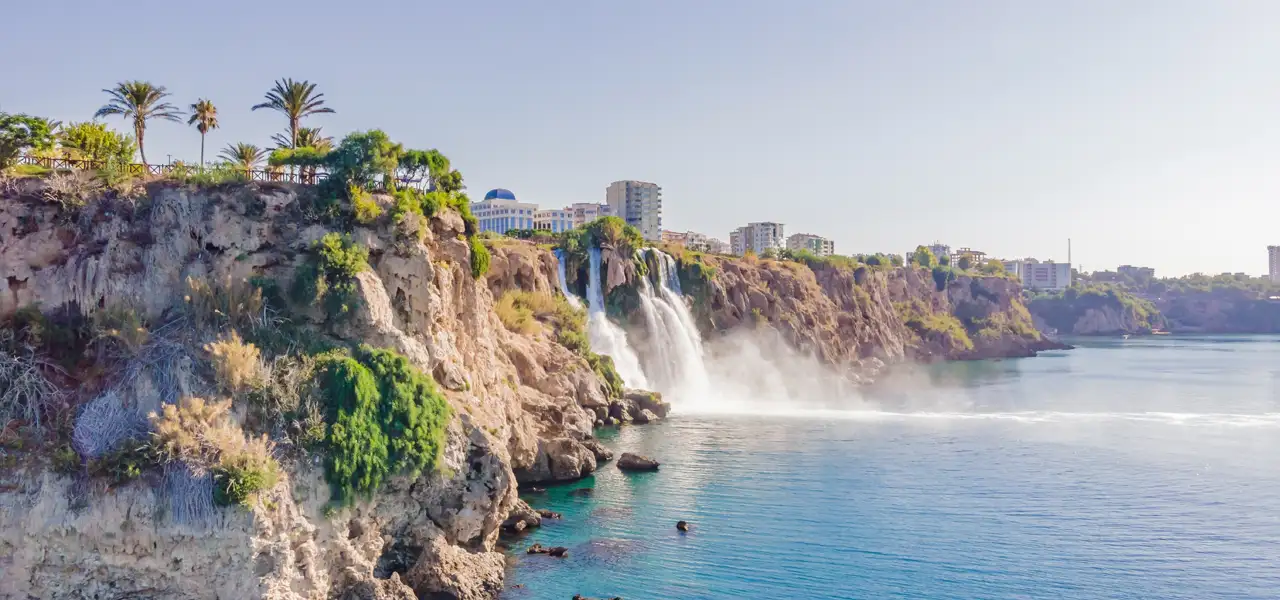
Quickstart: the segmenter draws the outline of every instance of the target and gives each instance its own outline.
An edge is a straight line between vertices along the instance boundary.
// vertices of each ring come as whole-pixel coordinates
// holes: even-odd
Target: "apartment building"
[[[629,224],[637,228],[645,239],[651,241],[660,241],[662,229],[662,197],[661,188],[655,183],[628,180],[612,182],[606,189],[606,201],[613,214],[622,218]]]
[[[786,248],[785,229],[784,224],[772,222],[758,222],[748,224],[733,231],[730,235],[730,252],[736,255],[741,255],[751,251],[757,254],[761,254],[769,250],[781,250]]]
[[[1070,287],[1072,280],[1070,263],[1056,263],[1050,260],[1042,262],[1032,258],[1019,260],[1003,261],[1005,270],[1021,279],[1024,288],[1034,290],[1044,290],[1057,291]]]
[[[817,235],[804,233],[798,233],[790,236],[786,239],[786,248],[790,250],[797,251],[804,250],[819,256],[831,256],[834,252],[834,244],[832,240]]]

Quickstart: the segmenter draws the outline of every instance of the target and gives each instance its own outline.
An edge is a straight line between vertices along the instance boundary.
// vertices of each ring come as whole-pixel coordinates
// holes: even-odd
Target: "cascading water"
[[[589,253],[588,298],[588,337],[592,348],[595,352],[610,356],[619,375],[628,387],[646,388],[650,385],[636,355],[628,343],[625,332],[621,328],[609,321],[605,313],[603,288],[601,280],[601,252],[599,248],[590,248]],[[564,285],[564,269],[563,262],[561,268],[562,288]]]
[[[652,386],[658,391],[679,400],[682,404],[695,404],[706,399],[710,391],[709,379],[705,365],[700,335],[680,292],[678,276],[672,257],[656,249],[647,249],[641,252],[654,260],[658,284],[656,291],[647,278],[642,276],[640,284],[640,303],[646,326],[651,338],[646,364]]]
[[[566,266],[563,251],[558,249],[553,252],[557,258],[558,268],[558,279],[560,290],[570,304],[575,308],[581,308],[582,304],[575,294],[571,293],[567,286]]]

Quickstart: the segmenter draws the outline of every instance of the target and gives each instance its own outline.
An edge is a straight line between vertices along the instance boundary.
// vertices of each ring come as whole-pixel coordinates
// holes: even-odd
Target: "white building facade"
[[[1280,246],[1273,245],[1268,247],[1269,263],[1269,277],[1271,282],[1276,283],[1280,283]]]
[[[602,217],[609,216],[614,214],[609,204],[583,203],[574,203],[565,209],[571,212],[573,227],[578,227]]]
[[[834,255],[834,245],[833,241],[823,237],[812,234],[798,233],[787,237],[786,246],[788,250],[797,251],[804,250],[822,257]]]
[[[534,229],[534,216],[537,209],[537,204],[519,202],[509,190],[499,188],[489,191],[483,200],[470,204],[471,211],[477,219],[480,231],[486,231],[502,234],[514,229]]]
[[[1072,284],[1071,267],[1069,263],[1056,263],[1052,261],[1041,262],[1034,259],[1025,259],[1012,261],[1003,261],[1005,270],[1021,279],[1023,285],[1025,289],[1056,291],[1065,289]]]
[[[772,222],[758,222],[749,224],[730,233],[730,249],[733,254],[738,255],[744,254],[748,251],[761,254],[769,250],[777,251],[786,248],[785,229],[784,224]]]
[[[606,200],[613,214],[624,219],[626,223],[635,227],[639,230],[644,239],[651,241],[660,241],[662,232],[662,199],[661,188],[655,183],[628,180],[614,182],[606,188]]]
[[[572,210],[566,209],[548,209],[546,210],[536,210],[534,214],[534,228],[558,233],[574,228],[574,222]]]

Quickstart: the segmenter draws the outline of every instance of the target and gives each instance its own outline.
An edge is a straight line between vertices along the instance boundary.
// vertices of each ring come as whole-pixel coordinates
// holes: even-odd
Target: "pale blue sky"
[[[106,97],[100,90],[126,78],[166,84],[182,107],[205,96],[219,106],[223,128],[209,136],[210,154],[233,140],[263,144],[286,124],[276,114],[248,111],[277,77],[315,80],[337,113],[308,120],[333,136],[378,126],[409,147],[439,147],[463,171],[473,198],[499,185],[543,206],[602,200],[609,181],[638,178],[663,185],[667,228],[698,230],[727,239],[728,230],[748,221],[781,220],[790,232],[811,232],[834,238],[838,252],[902,251],[933,239],[998,255],[1066,259],[1066,238],[1074,239],[1074,261],[1090,271],[1128,263],[1157,267],[1159,274],[1266,270],[1266,245],[1280,243],[1280,1],[810,1],[382,2],[160,2],[103,3],[75,0],[8,5],[0,46],[0,109],[68,120],[87,119]],[[158,123],[148,130],[147,146],[152,159],[197,157],[199,135],[184,124]]]

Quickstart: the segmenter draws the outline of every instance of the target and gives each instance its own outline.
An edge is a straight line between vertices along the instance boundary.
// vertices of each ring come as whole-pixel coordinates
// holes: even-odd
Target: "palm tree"
[[[132,118],[141,161],[145,164],[144,135],[147,120],[160,119],[172,121],[181,121],[176,107],[162,100],[170,95],[164,86],[157,86],[145,81],[119,82],[114,89],[103,89],[111,96],[111,101],[95,113],[94,118],[117,115],[128,119]]]
[[[333,145],[333,138],[321,135],[321,128],[312,128],[302,127],[298,130],[296,147],[312,147],[320,151],[327,151],[332,149]],[[293,141],[281,133],[272,135],[272,141],[276,144],[276,149],[288,149],[293,147]]]
[[[244,143],[238,143],[233,145],[229,144],[221,153],[220,157],[229,163],[244,170],[247,179],[252,179],[252,173],[263,161],[265,154],[263,150],[255,145]]]
[[[205,136],[211,130],[219,127],[217,111],[216,107],[208,99],[200,99],[190,106],[192,113],[187,121],[188,125],[195,125],[198,130],[201,134],[201,169],[205,164]]]
[[[312,128],[302,127],[298,129],[297,148],[303,148],[310,147],[321,153],[327,153],[333,149],[333,137],[321,136],[321,128]],[[299,169],[299,174],[303,183],[314,183],[317,171],[317,166],[305,166]],[[276,145],[276,149],[290,149],[294,141],[282,134],[273,134],[272,139]]]
[[[315,93],[316,84],[305,81],[295,81],[289,78],[275,81],[274,86],[265,96],[266,102],[254,105],[252,111],[264,108],[276,110],[289,118],[290,148],[299,147],[300,118],[314,114],[336,112],[330,108],[324,107],[323,93]]]

